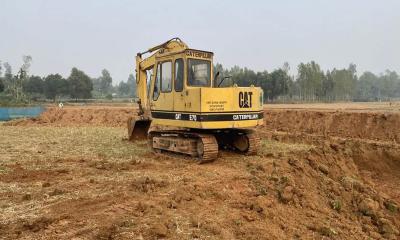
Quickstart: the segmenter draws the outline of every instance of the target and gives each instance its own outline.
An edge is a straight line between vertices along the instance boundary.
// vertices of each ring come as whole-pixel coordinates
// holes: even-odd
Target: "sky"
[[[77,67],[92,77],[100,77],[102,69],[107,69],[111,74],[114,84],[127,80],[129,74],[135,72],[134,59],[136,54],[173,37],[179,37],[192,48],[205,50],[214,52],[214,61],[228,68],[237,65],[259,71],[272,71],[282,66],[285,61],[290,64],[292,74],[296,74],[297,65],[301,62],[317,61],[322,69],[345,68],[351,63],[355,63],[359,74],[367,70],[379,74],[388,69],[400,72],[400,0],[284,0],[279,1],[259,0],[236,1],[232,0],[153,0],[149,1],[121,0],[0,0],[0,61],[10,63],[15,73],[22,63],[22,55],[30,55],[33,59],[30,74],[44,76],[57,72],[67,78],[72,67]]]

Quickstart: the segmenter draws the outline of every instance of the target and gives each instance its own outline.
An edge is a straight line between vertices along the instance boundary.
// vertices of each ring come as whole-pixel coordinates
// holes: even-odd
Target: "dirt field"
[[[330,111],[340,111],[363,112],[400,112],[400,102],[359,102],[355,103],[324,103],[302,104],[270,104],[265,107],[272,109],[277,109],[292,110],[296,109],[301,110],[307,110]]]
[[[127,107],[96,106],[82,107],[51,108],[40,117],[32,120],[19,120],[0,125],[0,238],[43,239],[400,239],[400,112],[395,104],[389,106],[377,104],[342,105],[267,105],[265,111],[265,126],[259,128],[258,132],[262,138],[262,148],[257,156],[244,156],[222,151],[218,160],[210,164],[198,165],[186,157],[173,155],[159,155],[148,151],[145,142],[133,143],[126,141],[125,121],[135,111]]]

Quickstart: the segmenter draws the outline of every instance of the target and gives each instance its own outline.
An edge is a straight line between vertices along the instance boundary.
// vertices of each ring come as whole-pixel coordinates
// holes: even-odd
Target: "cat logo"
[[[239,107],[242,108],[251,108],[252,106],[252,92],[239,92]]]

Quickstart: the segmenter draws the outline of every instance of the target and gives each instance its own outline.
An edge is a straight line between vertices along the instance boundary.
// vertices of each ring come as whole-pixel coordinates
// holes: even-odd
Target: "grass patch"
[[[330,203],[332,209],[336,210],[336,211],[340,212],[342,208],[342,202],[339,200],[332,200]]]
[[[397,213],[399,208],[398,208],[397,204],[390,200],[389,201],[385,201],[384,204],[385,208],[391,212],[393,213]]]
[[[335,235],[337,235],[337,233],[333,228],[327,227],[322,227],[318,229],[318,232],[322,235],[327,237],[331,237],[330,238],[334,236]]]
[[[261,142],[261,146],[259,154],[261,155],[268,156],[286,155],[290,153],[293,153],[306,152],[314,148],[314,146],[312,145],[303,144],[285,143],[277,141],[265,139],[264,138]]]
[[[133,143],[126,141],[126,129],[121,128],[103,127],[16,127],[0,126],[0,131],[2,135],[0,142],[1,147],[0,152],[1,159],[3,163],[9,163],[20,160],[24,161],[35,160],[33,161],[53,159],[54,160],[74,157],[91,158],[107,158],[108,160],[129,159],[134,159],[147,151],[146,142]]]
[[[0,165],[0,173],[5,172],[7,171],[6,167]]]

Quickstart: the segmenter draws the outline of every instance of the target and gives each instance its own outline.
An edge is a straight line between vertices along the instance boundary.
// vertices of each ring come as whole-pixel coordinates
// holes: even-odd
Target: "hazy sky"
[[[74,66],[84,71],[92,77],[98,77],[104,67],[110,71],[115,82],[126,80],[129,74],[134,72],[134,58],[137,53],[178,35],[191,47],[215,52],[215,61],[229,67],[235,65],[246,66],[255,70],[272,70],[281,66],[286,60],[294,73],[299,63],[314,60],[324,69],[347,67],[350,62],[357,64],[358,72],[370,70],[378,74],[389,68],[400,73],[400,0],[294,0],[268,1],[199,0],[195,1],[155,0],[132,1],[122,0],[0,0],[0,58],[2,62],[8,61],[16,71],[22,62],[22,55],[30,55],[34,58],[30,73],[44,76],[51,73],[60,73],[67,77]]]

